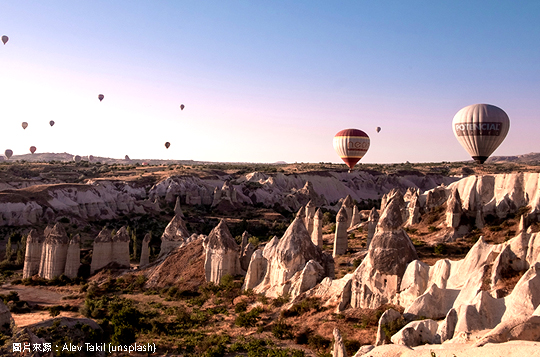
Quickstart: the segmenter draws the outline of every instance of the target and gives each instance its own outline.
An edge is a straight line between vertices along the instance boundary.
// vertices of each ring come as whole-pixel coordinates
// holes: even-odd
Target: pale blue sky
[[[0,93],[1,151],[9,147],[17,154],[27,153],[32,144],[41,152],[68,152],[74,154],[116,157],[205,160],[209,161],[290,162],[340,162],[332,147],[332,136],[343,128],[363,129],[371,138],[371,148],[361,162],[379,163],[469,160],[469,156],[453,136],[451,125],[454,114],[463,107],[475,103],[495,104],[507,112],[512,123],[507,139],[493,155],[513,155],[540,151],[537,137],[540,132],[540,1],[187,1],[50,1],[0,1],[0,34],[11,37],[7,45],[0,47]],[[25,131],[20,126],[22,120],[30,124]],[[102,103],[97,100],[99,92],[106,96]],[[167,151],[163,145],[166,140],[172,143]],[[52,119],[57,123],[52,129],[47,123]],[[379,135],[375,131],[376,125],[383,127]]]

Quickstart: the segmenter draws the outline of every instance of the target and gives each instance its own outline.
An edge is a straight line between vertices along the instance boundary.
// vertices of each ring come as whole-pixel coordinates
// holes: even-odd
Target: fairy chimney
[[[342,206],[338,213],[336,217],[336,226],[334,244],[333,253],[333,257],[345,254],[347,250],[348,246],[348,241],[347,230],[349,226],[348,222],[349,222],[347,213],[347,209],[345,205]]]
[[[112,249],[111,262],[114,262],[123,267],[130,267],[130,255],[129,246],[130,238],[126,228],[122,227],[115,234],[112,239]]]
[[[27,236],[25,258],[23,270],[23,279],[29,278],[39,273],[40,264],[42,248],[44,237],[38,233],[35,229],[32,229]]]
[[[184,215],[181,206],[180,200],[180,196],[177,196],[175,205],[174,209],[175,215],[179,215],[177,216],[184,218]]]
[[[239,247],[238,245],[232,236],[224,220],[221,220],[219,224],[211,231],[204,244],[205,248],[205,271],[206,281],[212,282],[216,284],[220,283],[223,276],[227,274],[233,275],[237,275],[241,273],[241,270],[239,258]]]
[[[104,227],[95,239],[93,245],[93,249],[91,265],[91,274],[98,270],[102,268],[111,262],[113,246],[112,236],[112,232]]]
[[[175,215],[169,223],[165,229],[163,234],[161,238],[161,247],[159,257],[163,256],[167,254],[171,251],[180,246],[184,244],[189,235],[186,225],[183,219],[179,216]]]
[[[446,217],[446,226],[453,228],[457,228],[459,225],[463,211],[462,209],[462,205],[459,193],[457,189],[454,189],[452,192],[450,197],[447,202]]]
[[[311,236],[314,226],[314,218],[315,212],[317,208],[313,203],[311,199],[307,204],[305,208],[305,225],[308,232]]]
[[[43,244],[41,258],[39,276],[45,279],[52,279],[61,275],[64,273],[67,255],[69,239],[63,227],[58,222],[47,236]]]
[[[351,226],[353,214],[353,209],[354,203],[350,195],[347,195],[343,202],[342,203],[342,207],[344,207],[346,211],[347,217],[347,228],[349,228]]]
[[[80,235],[76,234],[70,241],[68,247],[65,268],[64,273],[67,277],[72,279],[77,277],[80,265]]]
[[[367,242],[367,246],[369,249],[370,243],[375,233],[378,222],[380,217],[378,212],[376,208],[374,206],[370,212],[368,219],[368,225],[367,223],[368,229]]]
[[[140,263],[140,267],[142,267],[148,264],[149,264],[149,244],[151,240],[151,233],[147,233],[144,238],[142,242],[141,252]]]
[[[313,232],[312,230],[311,236],[312,242],[316,245],[322,249],[323,245],[322,231],[323,219],[323,215],[320,209],[317,209],[317,210],[314,215]]]

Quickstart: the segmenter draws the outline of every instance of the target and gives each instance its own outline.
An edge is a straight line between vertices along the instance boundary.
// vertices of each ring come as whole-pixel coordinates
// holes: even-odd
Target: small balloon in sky
[[[165,147],[168,149],[170,147],[170,143],[169,142],[165,142]]]
[[[100,102],[104,99],[104,95],[103,94],[99,94],[98,97],[98,98]]]
[[[8,42],[9,38],[7,35],[3,35],[2,38],[1,38],[4,45]]]
[[[28,127],[28,123],[26,122],[22,122],[22,126],[24,130],[25,129]]]
[[[4,154],[6,154],[4,155],[8,158],[6,159],[10,159],[13,154],[13,151],[9,149],[6,149]]]
[[[346,129],[339,132],[334,136],[333,143],[334,149],[351,170],[356,164],[365,154],[369,148],[370,144],[369,136],[361,130],[355,129]]]
[[[477,163],[483,164],[487,159],[498,147],[504,140],[509,130],[510,124],[508,115],[500,108],[493,105],[485,104],[474,104],[461,109],[453,118],[453,130],[457,140],[465,149]]]
[[[35,146],[31,146],[29,150],[30,150],[31,154],[34,154],[36,150],[36,147]]]
[[[95,159],[94,158],[93,155],[88,155],[88,161],[91,162]]]
[[[73,160],[77,163],[81,161],[81,156],[78,155],[74,155],[73,158]]]
[[[180,108],[182,111],[185,107],[185,105],[183,104],[182,105],[181,103]]]
[[[51,127],[54,126],[55,123],[52,119],[49,123]]]
[[[377,127],[376,130],[377,134],[378,133],[381,131],[381,127]]]

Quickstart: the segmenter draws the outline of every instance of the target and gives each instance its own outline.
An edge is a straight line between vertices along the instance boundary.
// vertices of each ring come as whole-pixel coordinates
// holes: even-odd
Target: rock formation
[[[354,227],[360,223],[361,221],[361,216],[356,205],[353,206],[351,225],[350,228]]]
[[[220,211],[227,212],[237,209],[238,202],[236,189],[228,182],[230,181],[225,181],[221,188],[216,187],[214,191],[214,195],[212,205],[216,209]]]
[[[93,252],[91,266],[91,274],[111,263],[115,263],[120,266],[126,268],[130,267],[129,245],[130,239],[125,227],[123,227],[113,236],[111,231],[110,231],[105,228],[100,232],[94,241],[93,248]]]
[[[353,215],[353,211],[354,203],[352,197],[348,194],[343,201],[342,203],[342,207],[344,207],[346,211],[347,217],[347,229],[351,226]]]
[[[397,311],[393,309],[387,309],[381,316],[378,323],[378,327],[376,341],[375,345],[378,346],[389,343],[387,341],[389,341],[391,336],[387,336],[385,331],[385,327],[387,327],[392,324],[401,319],[401,314]]]
[[[240,264],[241,268],[243,271],[247,271],[252,256],[255,250],[255,247],[250,243],[248,243],[240,253]]]
[[[377,226],[377,230],[369,247],[367,255],[354,273],[351,292],[351,307],[376,308],[385,303],[397,303],[396,298],[401,281],[408,264],[412,261],[417,259],[416,251],[409,237],[401,227],[403,222],[401,210],[403,200],[401,195],[395,195],[387,204]]]
[[[462,203],[459,195],[459,191],[455,188],[447,202],[446,217],[446,225],[451,228],[456,228],[459,226],[463,212],[462,207]]]
[[[314,218],[315,212],[317,208],[312,202],[311,199],[307,204],[305,208],[305,225],[308,232],[311,235],[313,231],[314,225]]]
[[[313,244],[304,224],[302,217],[296,217],[281,239],[274,238],[265,246],[263,251],[259,250],[254,252],[246,276],[244,289],[254,286],[253,290],[257,293],[263,293],[269,297],[277,297],[294,292],[295,295],[311,288],[326,276],[334,278],[334,266],[333,259],[322,252],[320,248]],[[259,282],[260,277],[266,265],[264,276]],[[323,268],[318,269],[317,265]],[[258,280],[258,285],[254,285]]]
[[[142,243],[141,251],[140,262],[139,266],[142,267],[148,264],[149,264],[149,259],[150,253],[149,248],[149,244],[152,238],[151,233],[147,233],[144,237]]]
[[[373,207],[369,215],[367,225],[368,229],[367,240],[367,247],[369,248],[371,242],[375,233],[377,225],[378,225],[379,217],[380,219],[379,214],[376,208],[374,207]]]
[[[347,355],[344,342],[341,335],[340,331],[336,328],[334,328],[333,333],[334,339],[334,343],[332,351],[332,357],[347,357]]]
[[[224,220],[221,220],[219,224],[213,229],[203,244],[205,251],[205,271],[206,281],[212,282],[219,285],[223,276],[229,274],[233,276],[241,274],[241,270],[239,258],[239,247],[232,236]]]
[[[43,244],[42,251],[39,274],[39,276],[45,279],[52,279],[63,274],[65,270],[69,239],[63,227],[58,222],[47,236]]]
[[[323,223],[323,215],[320,209],[317,209],[317,210],[314,215],[313,231],[312,232],[311,236],[312,242],[320,248],[322,249],[323,247],[322,229]]]
[[[184,218],[184,215],[181,206],[180,198],[181,197],[177,196],[175,205],[174,210],[175,215],[180,216],[178,217]]]
[[[420,219],[420,209],[421,207],[419,197],[415,190],[415,193],[410,196],[410,200],[408,202],[408,217],[405,226],[410,226],[419,223]]]
[[[44,237],[39,234],[36,230],[32,229],[27,236],[25,258],[23,270],[23,279],[29,278],[39,273],[41,257],[42,248]]]
[[[77,277],[80,265],[80,235],[76,234],[70,241],[68,246],[65,266],[64,275],[72,279]]]
[[[333,257],[347,253],[348,243],[348,235],[347,230],[349,227],[349,221],[346,206],[343,204],[336,217],[336,228],[335,233],[333,253]]]
[[[161,257],[165,255],[176,248],[185,244],[186,240],[189,236],[186,225],[183,219],[179,216],[175,215],[169,223],[165,229],[161,237],[161,245],[160,252],[159,256]]]

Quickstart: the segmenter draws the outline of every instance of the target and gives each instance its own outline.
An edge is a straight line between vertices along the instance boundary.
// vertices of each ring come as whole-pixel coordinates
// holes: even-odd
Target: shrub
[[[282,320],[278,320],[272,327],[272,332],[273,336],[281,340],[286,339],[291,339],[293,336],[291,330],[292,332],[292,325],[290,325],[286,323]]]
[[[238,315],[235,321],[235,324],[240,327],[244,327],[246,328],[251,327],[255,327],[257,323],[260,319],[260,313],[262,313],[263,309],[259,307],[257,307],[246,313],[242,312]]]

